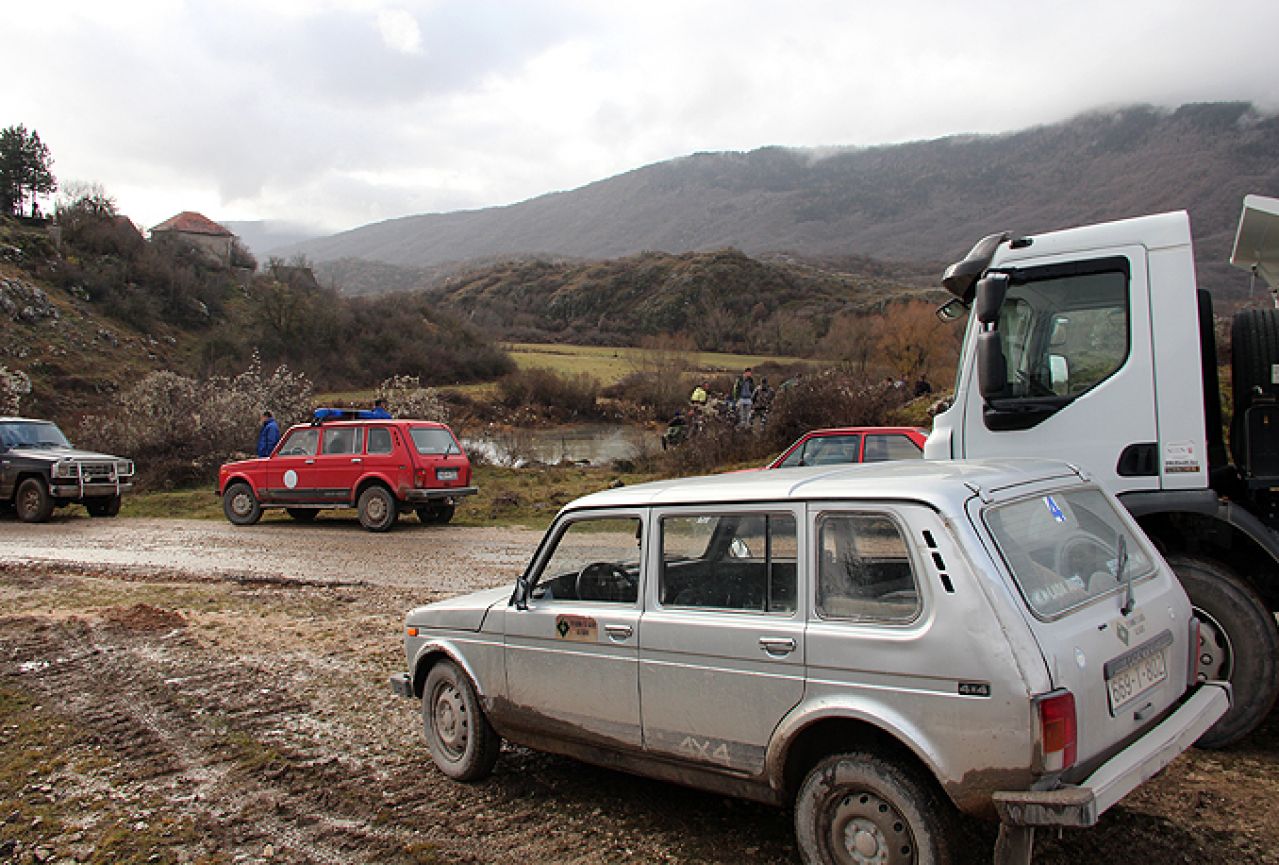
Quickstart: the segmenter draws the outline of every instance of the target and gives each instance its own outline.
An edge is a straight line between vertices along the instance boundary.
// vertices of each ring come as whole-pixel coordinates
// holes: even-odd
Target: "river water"
[[[659,446],[660,433],[632,425],[592,423],[558,427],[524,428],[487,432],[461,439],[467,452],[494,465],[516,467],[537,463],[556,464],[566,462],[591,465],[607,465],[619,460],[632,460],[645,449]]]

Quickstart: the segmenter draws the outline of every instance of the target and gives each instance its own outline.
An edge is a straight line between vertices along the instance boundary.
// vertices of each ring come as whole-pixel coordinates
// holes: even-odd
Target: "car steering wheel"
[[[1077,573],[1083,569],[1072,566],[1077,555],[1091,548],[1101,551],[1104,557],[1100,561],[1105,562],[1114,558],[1116,554],[1110,546],[1093,536],[1084,534],[1077,534],[1066,539],[1057,549],[1054,565],[1055,572],[1062,577],[1078,576],[1084,580],[1085,587],[1091,589],[1091,580],[1097,573],[1107,573],[1103,570],[1092,570],[1088,573]]]
[[[621,601],[630,600],[634,597],[627,590],[634,586],[636,581],[629,573],[618,564],[610,562],[594,562],[583,567],[575,579],[575,595],[580,600],[602,600]]]

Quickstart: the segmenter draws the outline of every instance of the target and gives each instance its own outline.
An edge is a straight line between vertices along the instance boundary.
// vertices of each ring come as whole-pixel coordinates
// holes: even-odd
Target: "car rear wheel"
[[[1195,743],[1202,748],[1224,747],[1243,738],[1265,720],[1279,693],[1279,636],[1274,617],[1256,594],[1227,568],[1209,560],[1185,555],[1170,555],[1166,558],[1185,589],[1200,622],[1199,679],[1228,679],[1234,688],[1231,709]]]
[[[318,515],[318,510],[313,508],[287,508],[286,511],[290,517],[296,521],[303,522],[311,522],[315,520]]]
[[[362,492],[358,500],[358,514],[361,525],[370,531],[379,532],[387,531],[394,525],[398,515],[397,505],[391,493],[384,487],[375,485],[369,487]]]
[[[913,771],[870,752],[851,752],[830,756],[811,769],[797,796],[794,816],[796,836],[803,861],[809,865],[850,865],[868,863],[883,865],[947,865],[953,861],[950,845],[954,827],[951,805]]]
[[[250,486],[243,482],[235,482],[228,486],[223,495],[223,506],[224,514],[231,523],[242,526],[255,524],[261,518],[262,510]]]
[[[446,776],[460,781],[476,781],[490,774],[500,752],[501,740],[483,713],[474,687],[463,671],[451,661],[443,660],[433,666],[427,676],[423,690],[423,711],[424,731],[433,761]]]
[[[54,502],[45,483],[39,478],[29,477],[19,484],[15,501],[15,505],[18,516],[21,521],[29,523],[37,523],[47,521],[51,515],[54,508]]]
[[[112,496],[104,499],[89,500],[85,502],[85,506],[91,517],[113,517],[119,514],[121,506],[121,496]]]
[[[433,503],[426,505],[418,506],[415,511],[421,523],[428,524],[448,524],[455,514],[455,506],[451,504]]]

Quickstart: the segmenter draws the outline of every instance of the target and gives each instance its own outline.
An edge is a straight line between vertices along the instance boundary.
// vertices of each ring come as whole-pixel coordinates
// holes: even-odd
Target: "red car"
[[[420,420],[362,419],[358,420],[325,420],[293,426],[284,434],[270,456],[227,463],[220,466],[218,490],[226,517],[235,525],[256,524],[265,508],[284,508],[295,520],[312,521],[321,509],[356,508],[362,525],[370,531],[389,531],[402,511],[415,510],[422,523],[442,524],[451,521],[458,498],[475,494],[470,461],[448,425]]]
[[[766,467],[770,469],[787,467],[827,465],[922,458],[923,446],[928,434],[927,430],[911,427],[845,427],[809,431]]]

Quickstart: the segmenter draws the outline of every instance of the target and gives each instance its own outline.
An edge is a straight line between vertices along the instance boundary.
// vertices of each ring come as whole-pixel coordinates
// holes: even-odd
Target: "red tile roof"
[[[198,213],[189,211],[185,211],[152,228],[152,231],[170,231],[191,234],[198,234],[218,236],[234,236],[232,232],[217,223]]]

